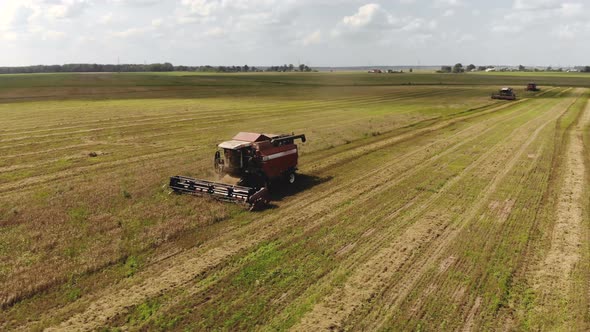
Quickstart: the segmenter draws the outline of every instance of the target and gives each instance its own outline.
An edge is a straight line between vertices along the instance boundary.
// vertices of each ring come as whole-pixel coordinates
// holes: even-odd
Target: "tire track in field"
[[[431,286],[436,288],[436,293],[446,296],[453,293],[452,305],[464,308],[453,316],[447,316],[450,320],[444,322],[457,323],[456,331],[461,327],[470,331],[479,331],[473,328],[480,324],[480,312],[481,302],[485,299],[479,296],[474,298],[471,294],[466,294],[466,290],[471,288],[464,285],[447,286],[448,276],[458,270],[442,275],[449,266],[449,260],[456,261],[461,255],[456,251],[458,243],[465,243],[459,234],[454,240],[450,248],[445,249],[443,259],[435,261],[441,268],[445,266],[444,270],[439,269],[434,275],[430,269],[417,283],[413,288],[410,295],[396,309],[395,322],[402,322],[400,315],[410,320],[421,320],[424,316],[432,318],[442,308],[434,308],[426,303],[425,308],[420,306],[427,300],[422,298],[424,294],[424,285],[428,282]],[[495,196],[501,192],[508,199],[503,202],[518,202],[526,199],[522,194],[526,191],[525,186],[530,185],[530,177],[534,176],[540,163],[543,150],[547,149],[546,135],[532,143],[530,148],[534,148],[535,153],[531,154],[527,149],[527,158],[521,157],[516,166],[508,174],[506,179],[500,183],[500,187],[491,195]],[[502,213],[511,214],[511,205],[506,212],[495,210],[489,207],[481,209],[476,220],[476,217],[464,227],[475,227],[475,223],[485,222],[488,216],[492,219],[487,222],[494,224],[499,224],[501,230],[490,228],[474,235],[478,238],[488,239],[480,248],[486,247],[486,252],[493,252],[501,246],[501,242],[494,241],[498,234],[509,234],[510,227],[516,224],[505,224],[507,215],[502,217]],[[483,274],[470,280],[480,280],[475,284],[480,285],[490,276]],[[470,273],[460,269],[463,258],[459,258],[459,263],[454,266],[465,273]],[[535,218],[537,209],[532,209],[533,216],[521,216],[521,218]],[[505,191],[506,183],[510,183],[511,191]],[[411,311],[407,310],[412,301],[414,304]],[[513,176],[519,172],[521,176],[517,179]],[[391,326],[393,319],[385,323]],[[487,202],[498,202],[496,198]],[[540,135],[547,131],[549,124]],[[437,296],[426,294],[430,298]],[[500,330],[509,330],[506,326]],[[526,211],[529,205],[523,204],[519,206],[527,206]],[[477,267],[485,269],[485,265]],[[488,311],[485,306],[482,311]],[[463,232],[463,235],[472,236]],[[487,245],[492,242],[492,246]]]
[[[387,178],[382,180],[381,187],[379,190],[366,190],[359,194],[353,195],[363,198],[355,202],[359,205],[363,205],[365,201],[370,201],[371,197],[377,196],[402,181],[418,173],[427,166],[425,164],[430,164],[443,157],[455,151],[460,147],[469,143],[493,129],[497,121],[510,121],[511,118],[517,117],[522,115],[522,113],[518,114],[509,113],[497,118],[491,118],[467,128],[444,140],[450,146],[448,149],[442,148],[444,152],[436,154],[416,167],[409,167],[398,172],[387,172],[388,177],[391,178],[391,174],[398,174],[393,180]],[[191,295],[195,295],[215,285],[215,283],[209,283],[205,286],[201,284],[182,289],[182,297],[167,302],[162,305],[169,309],[179,302],[185,297]],[[400,157],[400,159],[407,160],[413,155],[421,151],[430,149],[441,142],[437,141],[423,146]],[[375,177],[375,173],[381,173],[382,170],[391,167],[390,162],[384,166],[373,170],[367,177],[379,183]],[[239,268],[238,266],[228,270],[224,270],[224,275],[231,273]],[[291,241],[290,236],[288,234],[287,237],[281,236],[284,241]],[[397,209],[394,214],[401,213],[402,209]],[[307,227],[305,231],[311,231],[311,227]],[[370,192],[372,196],[364,195]],[[218,275],[219,280],[223,275]],[[161,306],[160,311],[165,310]],[[458,144],[449,143],[452,141]],[[407,206],[413,205],[410,202]],[[319,226],[314,223],[314,227]],[[353,242],[352,246],[356,245]],[[395,164],[400,163],[396,161]]]
[[[308,113],[318,112],[316,110],[334,107],[354,106],[359,104],[364,105],[368,105],[385,101],[399,101],[423,96],[442,95],[450,93],[459,93],[463,90],[454,90],[452,91],[439,91],[431,92],[425,91],[406,93],[398,91],[388,93],[381,95],[368,95],[343,98],[332,100],[304,102],[293,106],[283,106],[273,107],[271,112],[274,113],[286,111]],[[158,121],[169,119],[174,119],[180,116],[187,116],[186,112],[182,112],[171,115],[148,117],[142,116],[138,119],[135,117],[117,118],[109,122],[114,122],[115,126],[107,127],[82,129],[57,133],[53,133],[41,135],[31,136],[29,134],[34,132],[55,131],[66,129],[71,129],[82,128],[95,123],[100,123],[105,121],[98,120],[90,122],[85,122],[80,126],[59,127],[48,129],[29,131],[24,131],[27,129],[19,129],[20,133],[1,133],[0,136],[13,135],[29,135],[25,137],[18,138],[1,139],[0,142],[4,142],[21,140],[33,137],[39,138],[85,132],[92,130],[98,130],[117,129],[129,125],[115,125],[118,123],[127,123],[132,120],[134,124],[143,122]],[[224,108],[216,109],[208,109],[204,114],[198,113],[206,118],[217,119],[221,117],[235,118],[236,114],[252,111],[260,111],[262,107],[256,106],[251,106],[246,108],[242,108],[236,111],[235,108],[228,109]],[[260,116],[269,116],[268,111],[262,111]],[[200,120],[203,117],[195,117],[194,119]],[[192,114],[196,111],[190,111]],[[154,124],[160,124],[159,121]]]
[[[320,163],[313,165],[311,169],[315,171],[319,169],[325,169],[339,162],[344,162],[353,160],[365,154],[382,149],[395,143],[407,140],[419,135],[440,130],[459,121],[463,121],[506,109],[527,101],[527,99],[523,99],[517,103],[505,104],[491,109],[476,113],[454,118],[449,120],[444,120],[437,122],[430,126],[412,131],[389,139],[378,140],[378,141],[362,146],[348,152],[349,156],[344,160],[339,160],[341,157],[337,155],[327,157]],[[336,159],[340,161],[334,161],[333,159]]]
[[[156,89],[141,89],[127,90],[132,87],[124,88],[120,89],[124,91],[101,91],[100,93],[94,92],[95,88],[86,87],[91,91],[79,93],[69,91],[67,95],[56,94],[48,95],[41,95],[22,97],[16,97],[10,96],[8,97],[0,96],[0,99],[3,103],[24,101],[26,102],[31,101],[33,102],[38,101],[62,99],[72,95],[80,97],[104,96],[102,95],[111,96],[117,94],[150,94],[154,92],[167,92],[174,93],[179,91],[186,92],[193,92],[194,88],[185,88],[163,89],[162,88]],[[48,88],[47,86],[42,88]],[[102,87],[105,88],[109,87]]]
[[[295,211],[301,208],[302,207],[298,206],[296,207],[295,207],[289,210]],[[309,198],[313,199],[315,198],[314,196],[316,195],[310,195]],[[453,121],[461,121],[461,119],[456,119]],[[252,242],[252,244],[254,244],[259,241],[254,241],[256,242]],[[302,204],[306,204],[305,201],[301,201],[305,203]],[[240,244],[243,245],[244,245],[244,243]],[[300,203],[299,205],[301,205]],[[247,245],[249,245],[248,243]]]
[[[461,119],[455,119],[454,122],[463,120]],[[513,105],[515,104],[510,104]],[[470,115],[470,117],[471,117],[471,116]],[[392,142],[392,144],[393,144],[393,143]]]
[[[460,119],[456,119],[455,122],[458,121],[460,121]],[[426,148],[425,146],[424,148]],[[488,119],[488,121],[489,121],[489,120]]]
[[[550,249],[535,273],[533,279],[533,288],[538,295],[534,310],[538,314],[562,312],[565,308],[563,303],[574,303],[572,298],[580,294],[572,294],[572,273],[581,256],[583,212],[583,197],[587,186],[588,176],[585,170],[583,133],[590,124],[590,102],[588,102],[584,109],[579,121],[569,133],[569,138],[564,155],[565,159],[561,185],[558,192],[558,199],[556,207],[555,223],[552,232]],[[567,330],[574,329],[573,319],[564,319],[559,322],[553,322],[561,325],[548,327]],[[563,314],[572,315],[570,311]]]
[[[39,167],[60,161],[64,159],[77,160],[86,157],[78,152],[68,156],[60,156],[62,157],[25,164],[18,164],[10,163],[9,166],[0,167],[0,173],[20,170],[25,169],[39,168]],[[13,158],[47,152],[45,151],[38,152],[30,152],[21,154],[6,156],[6,158],[12,157]],[[476,110],[483,111],[487,108],[495,105],[495,103],[487,104],[476,108]],[[116,145],[131,145],[135,143],[115,143],[101,142],[103,144],[111,146]],[[46,150],[53,152],[62,150],[66,150],[70,147],[56,148]],[[94,144],[91,141],[90,143],[80,144],[74,145],[74,147],[82,147]],[[432,117],[420,121],[432,121],[437,119],[437,117]],[[321,118],[329,117],[333,115],[329,114]],[[344,125],[343,123],[339,123],[338,126]],[[101,144],[98,140],[95,144]],[[357,120],[351,120],[350,122],[359,121]],[[176,134],[182,133],[177,131],[176,130]],[[398,128],[400,127],[392,129],[393,130],[400,129]],[[326,131],[326,128],[321,129]],[[401,114],[400,112],[395,115]],[[156,135],[162,135],[161,133]],[[462,113],[460,112],[456,114]]]
[[[369,184],[366,189],[357,193],[359,198],[355,200],[355,205],[361,205],[368,204],[372,200],[373,196],[378,196],[385,193],[396,185],[425,169],[432,163],[456,151],[463,146],[471,143],[476,139],[496,128],[501,121],[511,121],[518,117],[525,115],[536,110],[536,108],[531,108],[525,113],[517,113],[519,114],[508,113],[494,118],[490,118],[478,123],[456,133],[445,139],[443,142],[437,141],[427,144],[418,149],[407,153],[397,159],[374,168],[370,171],[355,179],[356,182],[365,182]],[[400,160],[409,160],[420,152],[427,151],[434,147],[435,149],[438,144],[444,145],[440,152],[425,160],[418,162],[409,169],[397,169],[392,166],[399,166]],[[335,161],[324,166],[324,169],[329,169],[333,166],[343,161]],[[379,147],[370,149],[369,153],[377,151],[387,147],[384,145],[379,145]],[[355,159],[363,156],[362,154],[348,157],[347,160]],[[344,186],[333,191],[336,193],[341,190],[344,190]],[[397,210],[394,214],[401,212]],[[457,142],[453,141],[456,138]]]
[[[447,95],[451,93],[459,94],[463,90],[454,90],[450,92],[446,91],[403,93],[393,92],[382,95],[342,98],[342,100],[335,100],[317,101],[291,106],[284,106],[274,107],[272,111],[261,111],[261,107],[255,106],[243,108],[238,111],[233,108],[228,109],[224,108],[207,110],[204,114],[199,113],[199,117],[187,118],[186,120],[218,119],[221,117],[231,119],[244,112],[254,111],[258,111],[256,116],[263,118],[270,116],[279,114],[286,111],[295,112],[299,115],[310,113],[314,113],[320,110],[331,110],[334,108],[348,107],[362,105],[380,104],[384,101],[390,102],[410,99],[427,95]],[[30,137],[39,138],[101,130],[116,129],[135,125],[126,125],[129,121],[127,117],[120,119],[116,119],[115,124],[119,122],[124,123],[124,125],[119,125],[96,128],[82,129],[74,131],[54,133],[32,136],[20,137],[0,140],[0,142],[16,141],[32,138]],[[157,121],[164,119],[174,119],[178,117],[174,115],[153,118],[151,117],[134,121],[134,123],[140,122]],[[57,127],[48,131],[58,131],[64,127]],[[164,124],[178,122],[176,121],[164,122]],[[178,115],[186,116],[186,113],[178,113]],[[154,124],[162,125],[161,121]],[[28,134],[28,132],[20,133],[21,134]],[[195,113],[194,110],[189,113]],[[98,121],[99,123],[105,121]]]
[[[198,149],[191,149],[182,147],[128,158],[93,165],[83,166],[53,173],[31,177],[25,180],[21,180],[0,185],[0,197],[13,193],[16,190],[25,190],[31,186],[49,182],[65,178],[71,178],[74,176],[81,175],[85,172],[91,170],[105,170],[113,168],[117,168],[122,165],[126,165],[151,159],[154,157],[162,157],[176,154],[182,152],[193,152]],[[424,128],[387,139],[381,140],[371,144],[355,148],[354,151],[349,151],[355,154],[346,160],[351,160],[362,155],[382,148],[389,145],[429,132],[435,131],[457,122],[498,111],[527,101],[529,99],[523,99],[513,103],[509,103],[487,110],[473,114],[469,114],[449,119],[445,119],[430,126]],[[336,163],[332,160],[329,164],[334,164]]]
[[[197,149],[182,148],[174,148],[134,157],[122,159],[91,165],[74,168],[49,174],[41,175],[27,178],[23,180],[19,180],[15,182],[10,182],[0,185],[0,197],[7,196],[15,193],[16,191],[25,190],[33,186],[66,178],[70,181],[73,177],[82,175],[89,171],[93,171],[114,168],[118,168],[122,165],[126,165],[163,157],[174,155],[181,153],[192,152],[199,150]]]
[[[41,153],[48,153],[62,150],[66,150],[69,148],[81,147],[93,144],[118,145],[123,145],[138,144],[133,142],[125,143],[114,143],[99,141],[91,142],[83,144],[75,144],[57,148],[52,148],[44,150],[8,155],[4,157],[9,158],[16,158],[29,155],[33,155]],[[187,128],[188,124],[186,125],[181,125],[173,127],[166,126],[168,132],[163,134],[147,135],[140,136],[142,139],[170,135],[175,134],[176,136],[185,132],[188,133],[195,130],[194,126]],[[483,105],[474,109],[475,110],[483,111],[487,108],[495,105],[495,103]],[[334,112],[338,111],[337,109],[326,114],[321,117],[317,117],[318,120],[332,117]],[[149,128],[139,131],[135,131],[131,134],[138,135],[144,132],[153,132],[153,129]],[[19,168],[29,168],[38,166],[41,164],[36,163],[19,166]],[[351,123],[358,120],[352,120],[347,122],[340,122],[332,126],[340,126]],[[44,144],[46,143],[33,142],[22,144],[22,146],[26,146]],[[79,140],[83,137],[71,137],[64,140]],[[7,146],[5,147],[0,147],[0,149],[13,148],[15,146]],[[425,119],[431,121],[440,117],[433,117]],[[294,123],[303,123],[310,120],[302,120]],[[199,125],[210,124],[212,123],[204,123],[200,122]],[[61,140],[53,140],[49,142],[54,143]],[[324,126],[320,130],[329,130]],[[396,113],[396,116],[401,114],[405,113]],[[395,130],[400,127],[396,127],[391,130]],[[42,163],[46,164],[49,162],[45,161]],[[62,159],[64,157],[55,159],[56,160]],[[218,123],[218,124],[224,122],[224,121]]]
[[[13,149],[20,147],[43,144],[48,144],[66,141],[77,140],[81,139],[81,136],[71,136],[74,134],[78,134],[101,133],[106,130],[119,129],[124,129],[142,127],[146,126],[146,123],[140,124],[135,123],[123,125],[86,129],[68,133],[70,137],[62,138],[67,134],[60,132],[34,136],[3,140],[12,144],[4,144],[0,149]],[[204,118],[200,116],[174,120],[163,123],[157,123],[152,125],[164,126],[169,130],[171,130],[170,124],[179,123],[181,127],[189,125],[194,122],[199,122],[199,126],[206,125],[220,125],[231,121],[233,117],[227,114],[225,117],[215,116],[209,116]],[[298,115],[317,112],[319,110],[323,110],[334,113],[340,111],[334,107],[329,105],[315,108],[300,112],[298,110],[288,109],[290,111],[296,111]],[[257,115],[249,114],[249,120],[270,118],[268,112],[256,112]],[[323,118],[331,117],[330,114],[324,114]],[[47,140],[38,141],[40,138],[50,138]],[[211,121],[204,121],[205,118]],[[367,101],[363,105],[369,104]],[[373,103],[379,103],[374,100]],[[29,141],[36,138],[35,141]],[[24,143],[17,142],[28,141]],[[273,114],[277,112],[273,110]],[[339,106],[344,108],[344,105]]]
[[[116,293],[105,291],[103,296],[94,301],[91,307],[82,313],[74,316],[69,321],[62,324],[60,328],[69,328],[94,329],[110,317],[119,313],[121,309],[137,303],[135,298],[128,298],[122,294],[130,291],[139,294],[143,294],[143,299],[158,295],[165,291],[178,287],[181,280],[188,281],[194,279],[211,267],[221,264],[223,260],[266,239],[284,230],[283,224],[299,224],[298,220],[307,220],[315,218],[322,219],[339,200],[335,199],[331,200],[333,204],[329,205],[317,200],[317,193],[310,193],[305,197],[298,197],[294,204],[281,211],[288,215],[297,216],[295,212],[302,211],[303,206],[310,207],[296,218],[285,218],[266,223],[261,222],[246,228],[237,230],[241,234],[250,234],[250,236],[238,235],[239,241],[233,239],[236,234],[229,234],[209,245],[211,255],[203,247],[199,250],[181,254],[168,262],[163,262],[163,265],[171,265],[168,269],[160,265],[155,267],[158,272],[147,273],[149,280],[132,288],[120,290]],[[348,185],[346,183],[333,190],[342,193],[346,193],[343,189]],[[201,262],[209,262],[206,266],[202,265],[194,266],[195,260]],[[280,218],[280,216],[270,216],[266,219]],[[318,206],[309,206],[310,200]],[[465,119],[454,119],[454,121],[462,121]],[[390,174],[390,177],[395,177],[395,174]],[[201,250],[203,255],[198,255]]]
[[[582,93],[582,89],[576,89],[571,101],[564,101],[554,107],[548,114],[555,113],[551,118],[538,126],[519,149],[513,153],[511,159],[506,163],[499,166],[500,170],[494,177],[491,183],[478,197],[467,213],[462,215],[460,223],[454,228],[440,236],[440,243],[433,248],[429,246],[424,260],[410,264],[409,270],[401,280],[401,282],[389,285],[388,289],[388,293],[384,299],[385,305],[383,309],[387,314],[378,318],[374,315],[375,320],[369,322],[369,328],[381,329],[386,321],[392,317],[394,308],[399,307],[402,301],[407,297],[411,290],[420,279],[435,262],[441,260],[443,254],[452,242],[461,232],[470,220],[474,220],[481,209],[487,206],[492,195],[496,190],[498,186],[507,176],[524,154],[528,148],[536,139],[541,131],[548,125],[554,122],[567,111],[575,103]],[[392,287],[395,287],[397,291],[393,291]]]
[[[376,252],[381,248],[390,244],[390,238],[402,232],[409,226],[409,221],[423,213],[436,197],[440,197],[449,185],[444,186],[435,197],[426,197],[425,201],[423,195],[419,195],[411,199],[391,212],[386,209],[371,215],[371,221],[364,222],[367,229],[365,233],[372,233],[370,239],[364,239],[365,235],[353,242],[348,246],[362,248],[351,254],[351,259],[347,259],[340,263],[338,269],[325,276],[318,283],[314,284],[314,288],[329,288],[335,273],[342,270],[347,271],[352,270],[368,259],[372,253]],[[362,192],[355,201],[356,206],[370,206],[373,199],[384,195],[405,180],[423,171],[433,163],[457,150],[464,145],[468,145],[491,130],[497,130],[500,121],[508,122],[532,112],[536,112],[537,108],[529,108],[525,113],[509,114],[503,117],[491,118],[469,128],[476,130],[475,135],[461,139],[459,143],[440,153],[435,153],[433,157],[422,162],[418,162],[411,172],[392,170],[389,164],[383,169],[378,169],[379,173],[385,172],[399,175],[392,179],[384,177],[373,177],[375,183],[373,187]],[[375,234],[372,234],[380,219],[382,224],[384,220],[395,221],[395,225],[389,226]],[[394,220],[406,210],[411,210],[410,214],[406,215],[403,222]],[[399,158],[404,160],[411,157],[411,153]],[[455,135],[446,139],[450,141]],[[431,148],[435,143],[426,147]],[[419,209],[413,211],[417,205]]]
[[[308,312],[294,329],[302,331],[312,328],[316,330],[326,330],[338,328],[364,303],[378,292],[380,288],[386,286],[386,282],[418,252],[421,247],[432,241],[441,242],[439,248],[445,247],[453,238],[457,231],[449,231],[446,225],[437,221],[438,216],[431,216],[427,214],[403,232],[400,238],[391,245],[381,249],[377,246],[377,253],[356,270],[343,287],[336,290],[313,307],[312,311]],[[421,205],[423,212],[441,196],[441,195],[463,178],[469,172],[493,158],[498,151],[499,147],[489,150],[474,163],[469,166],[459,175],[446,183],[442,189],[431,197],[426,204]],[[495,164],[496,168],[506,166],[505,171],[515,164],[525,147],[527,147],[537,135],[532,135],[516,155],[512,155],[506,165]],[[497,176],[483,192],[484,198],[492,192],[503,176]],[[412,285],[401,286],[400,298],[405,297],[402,292],[409,292]],[[482,203],[472,206],[468,215],[476,213]],[[433,227],[440,228],[441,234],[431,231]],[[520,136],[525,136],[528,132],[521,128]],[[429,267],[430,259],[421,266]],[[555,117],[551,117],[543,126],[549,123]],[[412,280],[418,280],[411,272]],[[384,241],[375,241],[379,244]],[[537,129],[536,134],[541,130]]]
[[[363,206],[367,200],[370,202],[371,198],[378,197],[384,192],[388,191],[392,187],[413,174],[416,174],[423,170],[425,164],[431,164],[435,162],[443,156],[453,152],[463,145],[469,145],[473,140],[491,130],[496,126],[494,122],[503,121],[510,121],[505,115],[501,118],[494,118],[488,119],[484,122],[478,123],[446,139],[449,141],[454,141],[459,144],[450,143],[451,147],[441,153],[435,153],[433,157],[423,162],[418,164],[418,167],[397,171],[390,172],[398,175],[392,179],[381,179],[384,183],[376,186],[381,187],[377,190],[366,190],[362,193],[354,196],[359,199],[355,199],[355,206]],[[183,298],[190,294],[195,295],[213,286],[208,283],[206,287],[200,284],[182,290],[182,294]],[[282,240],[288,242],[297,241],[298,235],[293,239],[289,235],[280,237]],[[170,308],[181,299],[167,302],[163,305],[169,310],[175,310]],[[304,234],[315,231],[311,228],[321,225],[315,223],[311,226],[306,226]],[[399,159],[406,160],[418,151],[413,151],[399,158]],[[429,144],[418,150],[426,149],[430,149],[435,145],[442,142],[437,142]],[[508,114],[512,118],[523,115],[522,113]],[[355,247],[357,242],[350,244],[347,248]],[[374,182],[378,182],[376,178],[369,176]],[[402,210],[412,204],[411,202],[401,209]],[[381,173],[380,169],[371,173]],[[371,237],[370,243],[374,244],[374,239]],[[232,270],[228,271],[223,271],[230,274]],[[399,208],[394,214],[401,211]],[[528,113],[535,110],[527,110]],[[167,311],[161,307],[160,310]],[[306,235],[301,235],[302,239]],[[438,150],[435,146],[434,151]],[[370,193],[371,196],[365,195]],[[393,218],[389,215],[389,219]]]
[[[99,164],[87,166],[82,166],[59,172],[66,175],[60,175],[56,173],[30,177],[24,181],[19,181],[18,186],[15,182],[14,186],[22,187],[31,184],[37,184],[41,182],[47,182],[42,179],[56,179],[61,178],[64,176],[70,176],[77,170],[85,171],[89,168],[107,168],[110,166],[118,166],[122,163],[131,163],[144,160],[146,156],[159,155],[163,152],[155,152],[147,154],[143,153],[139,155],[128,157],[114,161],[104,162]],[[16,171],[26,169],[36,169],[49,164],[65,159],[80,159],[84,157],[79,154],[67,156],[25,164],[13,164],[9,166],[0,167],[0,173]],[[102,143],[108,145],[122,145],[117,143]],[[0,186],[0,193],[5,190],[1,184]],[[89,144],[74,145],[80,147]],[[56,151],[59,149],[50,149],[50,151]],[[204,130],[209,128],[202,128],[199,130]],[[97,145],[102,142],[96,141]],[[10,190],[12,188],[6,184]],[[35,180],[37,177],[39,181]],[[22,154],[16,156],[22,156]],[[165,151],[170,151],[169,149]]]

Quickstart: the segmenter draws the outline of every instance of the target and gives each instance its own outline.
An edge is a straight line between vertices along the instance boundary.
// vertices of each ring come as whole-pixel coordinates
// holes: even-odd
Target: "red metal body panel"
[[[275,146],[268,141],[256,143],[257,155],[261,162],[262,170],[266,176],[270,179],[278,178],[288,171],[293,171],[297,167],[298,159],[298,150],[296,144],[288,144],[279,146]]]

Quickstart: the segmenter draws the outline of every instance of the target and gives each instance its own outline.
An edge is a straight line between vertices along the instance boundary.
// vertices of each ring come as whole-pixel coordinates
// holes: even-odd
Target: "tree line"
[[[308,66],[304,64],[300,64],[300,65],[296,67],[292,64],[286,65],[286,64],[282,66],[272,66],[267,68],[266,71],[281,72],[292,72],[296,71],[301,72],[310,72],[314,70]]]
[[[233,73],[242,72],[260,72],[264,71],[275,72],[310,72],[314,70],[308,66],[303,64],[296,67],[293,65],[272,66],[264,68],[258,68],[254,66],[212,66],[208,65],[202,66],[176,66],[167,62],[165,63],[141,64],[90,64],[86,63],[76,64],[52,65],[41,65],[14,67],[0,67],[0,74],[40,73],[65,73],[88,72],[169,72],[176,71]]]

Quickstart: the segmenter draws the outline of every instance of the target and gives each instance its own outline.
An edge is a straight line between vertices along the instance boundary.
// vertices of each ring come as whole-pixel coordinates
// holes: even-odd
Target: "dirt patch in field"
[[[452,265],[456,262],[457,258],[458,257],[452,256],[450,256],[446,258],[448,259],[443,260],[439,266],[439,273],[443,273],[447,271],[451,265]]]
[[[469,332],[474,331],[476,314],[477,314],[481,305],[482,300],[481,297],[477,297],[468,315],[464,326],[462,330],[462,332]]]
[[[508,199],[504,201],[497,201],[495,200],[491,202],[490,203],[488,207],[498,218],[499,223],[500,222],[505,222],[508,218],[510,214],[515,203],[515,199]]]
[[[335,255],[339,257],[342,256],[349,252],[355,247],[356,243],[350,243],[339,250]]]

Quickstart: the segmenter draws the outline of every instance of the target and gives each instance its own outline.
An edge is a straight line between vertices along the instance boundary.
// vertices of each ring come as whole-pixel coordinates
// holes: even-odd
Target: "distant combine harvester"
[[[538,88],[536,83],[532,82],[530,82],[529,84],[528,82],[526,89],[525,87],[525,91],[540,91],[540,89]]]
[[[501,88],[498,92],[494,93],[492,93],[491,97],[492,99],[511,100],[516,100],[516,95],[511,87],[503,87],[505,88]]]

